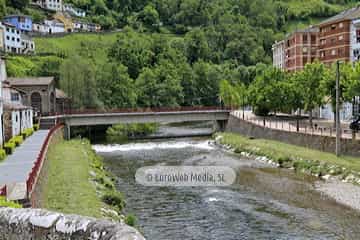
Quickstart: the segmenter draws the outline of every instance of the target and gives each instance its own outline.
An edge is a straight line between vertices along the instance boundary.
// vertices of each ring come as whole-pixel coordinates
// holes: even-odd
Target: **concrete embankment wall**
[[[82,240],[86,239],[93,240],[144,240],[141,234],[135,229],[123,223],[118,223],[73,215],[66,215],[47,211],[39,209],[22,209],[0,208],[0,240],[58,240],[63,239]]]
[[[230,116],[226,130],[227,132],[231,132],[236,133],[250,137],[281,141],[282,142],[296,145],[333,153],[335,152],[335,137],[314,135],[302,133],[282,131],[263,127],[243,120],[235,117],[234,116]],[[350,139],[342,139],[341,144],[341,148],[342,152],[348,155],[356,156],[360,156],[360,141],[354,141]]]

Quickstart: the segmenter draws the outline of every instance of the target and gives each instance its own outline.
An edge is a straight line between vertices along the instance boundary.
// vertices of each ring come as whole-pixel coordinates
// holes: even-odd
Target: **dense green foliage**
[[[117,124],[112,126],[107,129],[106,133],[108,141],[113,142],[122,142],[128,140],[128,138],[134,137],[145,136],[154,133],[158,130],[158,124],[154,123],[149,123],[145,124]]]
[[[303,1],[287,0],[165,0],[99,0],[95,1],[85,0],[67,0],[86,11],[90,20],[101,23],[105,29],[123,28],[121,33],[100,35],[80,34],[59,38],[36,39],[37,55],[30,57],[10,57],[8,61],[8,71],[10,76],[43,76],[54,75],[59,81],[59,85],[72,98],[74,108],[104,108],[155,107],[187,105],[220,105],[220,81],[225,80],[238,88],[251,83],[256,78],[257,85],[265,84],[270,78],[262,82],[256,75],[263,72],[264,64],[271,64],[271,46],[274,41],[283,37],[288,30],[304,23],[312,23],[331,16],[348,7],[354,5],[356,1],[334,0],[307,0]],[[41,15],[38,11],[26,5],[19,7],[17,1],[7,1],[7,10],[14,10]],[[231,102],[244,100],[244,96],[231,96]],[[287,87],[280,82],[274,83],[279,91]],[[256,99],[261,103],[272,99]],[[279,107],[276,111],[285,110]],[[275,89],[274,94],[280,95]]]

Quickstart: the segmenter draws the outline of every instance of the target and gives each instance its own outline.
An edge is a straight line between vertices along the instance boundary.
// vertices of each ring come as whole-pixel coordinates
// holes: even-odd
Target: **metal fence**
[[[336,137],[336,129],[332,127],[326,126],[322,126],[315,123],[312,128],[309,124],[303,124],[305,123],[299,120],[299,126],[297,126],[297,121],[295,120],[273,119],[275,118],[264,117],[262,118],[250,116],[246,114],[243,115],[240,111],[237,111],[230,113],[235,117],[243,120],[247,122],[264,128],[277,130],[289,132],[295,132],[299,133],[312,135],[323,136]],[[341,128],[341,138],[346,139],[360,139],[360,135],[357,133],[353,133],[351,129],[347,128]]]

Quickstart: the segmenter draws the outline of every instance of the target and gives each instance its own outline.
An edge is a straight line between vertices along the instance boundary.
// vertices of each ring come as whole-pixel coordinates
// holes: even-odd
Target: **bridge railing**
[[[230,111],[233,109],[229,107],[207,106],[183,106],[181,107],[170,107],[148,108],[129,108],[107,109],[77,109],[67,110],[62,113],[57,113],[47,114],[46,116],[68,115],[75,114],[86,114],[107,113],[136,113],[157,112],[171,112],[192,111],[217,111],[215,110],[222,111],[220,110]]]
[[[6,196],[7,190],[6,185],[4,185],[0,190],[0,196]]]

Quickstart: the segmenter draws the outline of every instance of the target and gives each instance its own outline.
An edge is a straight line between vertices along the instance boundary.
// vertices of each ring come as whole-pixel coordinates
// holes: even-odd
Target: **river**
[[[205,239],[237,240],[244,239],[278,239],[318,239],[360,239],[360,214],[329,199],[314,190],[314,183],[316,179],[305,175],[295,174],[293,171],[275,168],[250,158],[242,157],[226,151],[214,145],[210,138],[189,138],[135,141],[121,145],[95,144],[94,148],[100,155],[104,157],[105,165],[117,178],[117,188],[125,194],[127,202],[126,212],[136,215],[138,222],[138,227],[147,239],[154,240]],[[136,183],[134,176],[137,168],[153,165],[180,166],[199,166],[203,165],[226,166],[232,167],[237,173],[236,182],[230,187],[145,187]],[[180,131],[182,135],[187,131],[194,131],[195,127],[183,126],[162,126],[160,134]],[[197,132],[208,129],[198,126]]]

